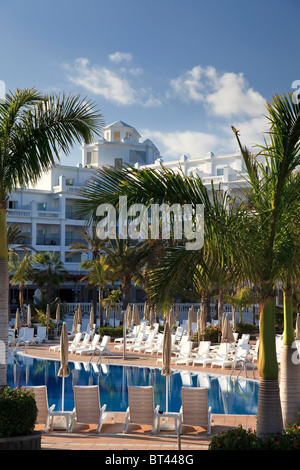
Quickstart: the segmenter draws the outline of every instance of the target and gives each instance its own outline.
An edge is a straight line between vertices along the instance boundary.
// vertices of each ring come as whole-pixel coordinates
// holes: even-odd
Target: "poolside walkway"
[[[191,451],[208,450],[209,440],[204,429],[190,426],[183,429],[183,433],[180,437],[162,430],[156,435],[152,435],[150,426],[129,425],[128,434],[122,434],[125,413],[114,413],[114,421],[103,425],[100,435],[96,434],[96,426],[75,424],[72,434],[61,431],[54,431],[42,435],[42,450],[69,450],[144,451]],[[156,364],[157,356],[142,353],[138,354],[130,352],[125,353],[127,358],[123,359],[123,352],[114,350],[114,344],[110,342],[109,346],[114,356],[102,356],[101,362],[112,364],[133,365],[147,367],[160,367]],[[241,425],[245,428],[256,429],[256,417],[247,415],[213,415],[212,435],[218,434],[223,430]],[[50,352],[49,348],[52,343],[45,343],[28,347],[27,354],[35,357],[53,359],[59,359],[59,353]],[[176,369],[199,371],[220,374],[230,374],[231,369],[222,370],[220,367],[208,368],[197,366],[175,365]],[[69,355],[69,361],[78,360],[82,362],[90,360],[90,356],[77,356]],[[248,378],[253,379],[253,369],[247,371]],[[257,369],[254,369],[254,378],[258,379]],[[240,377],[246,377],[244,370]],[[41,430],[43,426],[38,426],[35,428]],[[93,357],[93,361],[97,361],[98,357]],[[235,376],[239,371],[234,372]]]

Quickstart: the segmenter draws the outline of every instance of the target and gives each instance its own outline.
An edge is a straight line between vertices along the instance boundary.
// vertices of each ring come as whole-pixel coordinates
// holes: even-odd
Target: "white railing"
[[[59,218],[60,216],[60,212],[48,211],[38,211],[37,213],[38,217],[43,218]]]
[[[30,217],[31,215],[31,210],[13,209],[8,209],[7,212],[7,216],[16,217]]]
[[[196,315],[201,303],[178,303],[179,317],[179,322],[182,323],[183,321],[188,319],[188,311],[193,304]],[[258,307],[256,304],[254,307],[242,309],[242,318],[243,322],[250,323],[258,323],[257,319],[258,311]],[[64,308],[66,314],[72,315],[79,303],[68,303]],[[91,307],[91,303],[80,303],[82,314],[89,314]],[[143,318],[144,312],[144,303],[131,303],[137,306],[140,318]],[[232,320],[232,308],[230,305],[224,304],[224,314],[228,314],[229,320]],[[215,304],[212,303],[210,306],[211,311],[210,312],[211,317],[213,317],[215,312]],[[236,321],[239,322],[240,317],[240,313],[238,309],[236,309]],[[110,318],[113,318],[113,309],[109,309],[109,314]],[[97,310],[96,314],[99,315],[99,307],[97,303]],[[116,320],[118,317],[118,310],[116,307]],[[174,309],[176,309],[176,305],[175,303]],[[104,313],[104,319],[105,317],[105,311]]]

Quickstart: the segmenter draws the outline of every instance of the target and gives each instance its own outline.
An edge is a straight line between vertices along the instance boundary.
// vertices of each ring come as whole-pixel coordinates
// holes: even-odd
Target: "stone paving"
[[[128,434],[123,434],[124,418],[125,413],[114,413],[114,421],[103,424],[100,435],[96,434],[96,425],[82,425],[76,423],[71,434],[64,431],[53,431],[42,435],[42,450],[66,450],[145,451],[196,451],[208,449],[209,440],[204,429],[195,427],[185,426],[180,437],[162,430],[156,435],[152,435],[150,426],[129,425]],[[110,343],[109,347],[114,355],[109,357],[102,356],[102,362],[112,364],[139,365],[145,367],[159,367],[156,362],[158,357],[154,355],[150,355],[143,353],[138,354],[127,352],[124,360],[123,353],[114,349],[114,344]],[[212,435],[218,434],[223,430],[238,426],[240,424],[245,428],[256,429],[256,417],[251,415],[213,415]],[[33,345],[28,347],[27,354],[31,356],[52,359],[59,359],[59,353],[50,352],[49,347],[54,343],[44,343],[40,345]],[[207,372],[211,374],[230,374],[230,367],[223,370],[219,367],[214,368],[198,366],[175,365],[177,369]],[[258,379],[257,369],[247,371],[247,377]],[[91,356],[80,356],[80,362],[89,361]],[[69,361],[78,360],[78,356],[69,355]],[[241,377],[246,377],[246,373],[242,370]],[[36,429],[42,429],[42,426],[37,425]],[[94,356],[93,361],[97,361],[98,357]],[[233,375],[239,374],[236,370]]]

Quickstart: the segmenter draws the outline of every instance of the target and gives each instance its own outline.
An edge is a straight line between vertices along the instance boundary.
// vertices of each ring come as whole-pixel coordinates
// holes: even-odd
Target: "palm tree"
[[[278,373],[278,365],[276,356],[275,335],[275,297],[274,292],[284,261],[287,257],[291,268],[293,245],[287,240],[286,233],[290,231],[290,225],[293,221],[293,214],[299,209],[299,174],[296,178],[296,186],[290,187],[290,180],[293,173],[300,162],[299,152],[300,148],[300,107],[292,102],[291,97],[283,96],[275,96],[268,106],[270,124],[269,143],[265,143],[261,148],[260,154],[265,162],[261,165],[241,144],[238,132],[233,128],[238,141],[249,177],[251,188],[247,195],[249,202],[249,211],[253,214],[248,222],[251,258],[245,267],[248,271],[249,277],[256,278],[256,283],[260,288],[260,343],[258,359],[258,368],[260,376],[257,429],[257,434],[262,436],[271,432],[280,432],[283,428],[283,424],[279,392]],[[291,343],[290,335],[285,335],[285,343]]]
[[[151,246],[147,243],[143,242],[133,243],[128,239],[124,240],[116,237],[116,240],[109,240],[107,244],[103,249],[107,256],[107,262],[114,274],[114,278],[121,280],[122,296],[122,305],[124,311],[130,301],[130,292],[133,278],[141,272],[151,251]]]
[[[81,240],[74,242],[69,245],[69,249],[75,252],[83,254],[91,254],[94,261],[99,258],[102,249],[104,245],[104,241],[98,238],[96,232],[96,228],[93,226],[90,233],[86,227],[84,228],[84,232],[80,231],[75,232],[81,239]],[[92,290],[92,301],[95,314],[97,310],[97,287],[93,285]],[[67,257],[73,254],[71,252]]]
[[[0,104],[0,241],[0,279],[4,281],[0,293],[0,342],[3,344],[7,355],[8,331],[8,262],[6,218],[7,202],[9,194],[17,187],[36,182],[43,172],[55,161],[55,156],[59,161],[61,153],[68,155],[71,147],[78,142],[90,142],[93,138],[94,133],[99,134],[103,124],[101,115],[95,111],[93,104],[76,96],[43,95],[34,89],[17,90],[13,93],[9,92]],[[6,361],[1,361],[0,370],[0,385],[6,385]]]
[[[97,259],[89,260],[85,260],[81,263],[80,268],[85,270],[89,273],[83,276],[80,282],[87,280],[88,284],[92,286],[97,286],[99,291],[99,303],[100,323],[100,327],[104,326],[103,325],[103,295],[105,287],[114,280],[112,272],[108,263],[105,255],[100,255]]]
[[[8,224],[7,227],[7,239],[8,251],[9,255],[13,254],[14,256],[18,256],[17,250],[22,250],[27,253],[30,251],[34,251],[34,249],[31,245],[23,243],[24,240],[28,240],[28,241],[32,239],[32,237],[28,235],[23,235],[21,230],[19,226],[16,224]]]
[[[32,277],[38,288],[42,288],[46,285],[46,293],[48,304],[53,300],[53,291],[55,287],[59,287],[60,285],[65,279],[67,272],[65,269],[59,253],[53,252],[46,252],[35,254],[33,255],[34,267],[32,274]]]
[[[14,258],[10,260],[9,265],[9,271],[12,273],[11,282],[14,285],[18,285],[19,293],[19,300],[22,318],[24,319],[24,291],[26,283],[31,280],[32,274],[32,269],[33,261],[31,255],[25,255],[25,257],[21,260]]]

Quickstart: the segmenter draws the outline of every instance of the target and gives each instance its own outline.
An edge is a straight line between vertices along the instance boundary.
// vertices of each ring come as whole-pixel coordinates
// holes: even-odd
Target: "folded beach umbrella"
[[[130,304],[127,305],[126,314],[126,320],[128,324],[128,328],[131,328],[132,321],[132,317]]]
[[[82,323],[82,314],[81,305],[79,302],[77,310],[78,319],[78,323]]]
[[[95,307],[91,306],[89,320],[89,326],[90,330],[93,330],[94,326],[94,308]]]
[[[188,330],[187,334],[189,338],[192,337],[193,333],[192,332],[192,326],[193,320],[192,322],[193,315],[193,313],[190,307],[188,314]]]
[[[31,327],[31,308],[30,303],[27,308],[27,323],[28,327]]]
[[[14,327],[17,331],[18,332],[21,327],[21,323],[20,314],[19,308],[18,307],[16,311],[15,322]]]
[[[191,314],[191,319],[192,323],[195,323],[196,321],[196,316],[193,304],[190,308]]]
[[[64,411],[64,387],[65,383],[64,379],[70,375],[70,370],[68,362],[68,353],[69,355],[68,347],[69,349],[68,340],[68,334],[67,329],[65,321],[63,324],[60,341],[60,358],[61,364],[60,368],[58,372],[58,376],[62,377],[62,411]]]
[[[174,307],[172,306],[169,311],[168,318],[170,330],[172,331],[173,326],[177,324],[176,323],[174,312]]]
[[[74,334],[76,334],[78,330],[77,331],[78,323],[78,312],[77,307],[74,313],[73,320],[73,330],[72,330]]]
[[[164,327],[163,345],[162,352],[162,368],[161,375],[166,376],[166,411],[168,414],[168,406],[169,384],[171,372],[171,331],[170,326],[167,320]],[[161,427],[162,430],[171,430],[172,426],[166,421]]]
[[[176,303],[176,320],[180,321],[179,320],[179,305],[180,304]]]
[[[137,306],[134,303],[133,308],[132,323],[137,326],[140,325],[140,320]]]
[[[225,316],[222,327],[222,342],[235,342],[232,330],[229,322],[228,315],[225,315]]]
[[[150,308],[149,317],[149,323],[151,328],[153,327],[154,323],[154,311],[152,307]]]
[[[57,324],[60,323],[60,303],[58,303],[56,309],[56,322]]]

